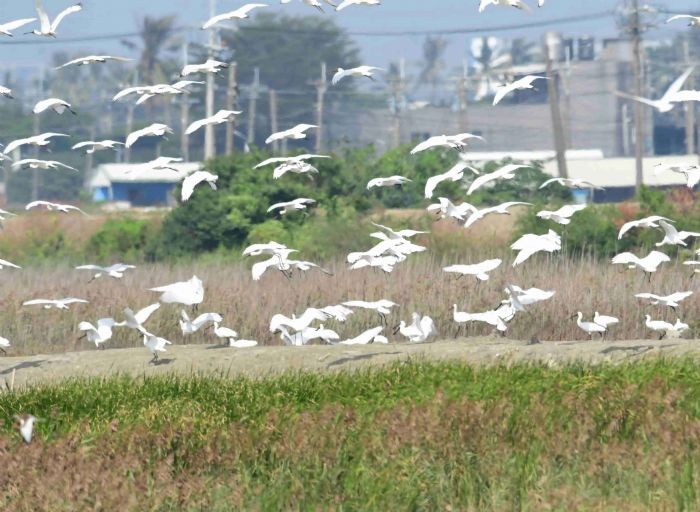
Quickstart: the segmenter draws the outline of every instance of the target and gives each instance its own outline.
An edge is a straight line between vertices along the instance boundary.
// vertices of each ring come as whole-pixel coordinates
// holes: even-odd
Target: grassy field
[[[281,510],[285,509],[324,510],[692,510],[700,507],[700,366],[690,361],[654,361],[631,365],[550,369],[540,366],[475,368],[455,363],[412,362],[363,373],[293,374],[260,381],[200,376],[79,380],[0,395],[0,447],[2,504],[9,510]],[[24,446],[12,426],[13,414],[29,412],[41,417],[34,443]]]

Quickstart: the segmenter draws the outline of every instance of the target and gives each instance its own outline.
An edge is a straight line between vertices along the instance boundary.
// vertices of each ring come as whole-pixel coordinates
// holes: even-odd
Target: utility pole
[[[238,91],[237,76],[237,62],[232,62],[229,67],[228,72],[227,108],[227,110],[231,111],[235,110]],[[234,141],[234,136],[236,125],[235,118],[226,124],[226,132],[225,151],[227,155],[232,154],[235,148]]]
[[[544,53],[546,68],[548,95],[556,155],[559,177],[568,178],[568,170],[566,156],[566,144],[560,108],[557,79],[553,71],[552,52],[555,41],[552,33],[545,35]]]
[[[216,157],[216,151],[214,126],[208,123],[205,128],[204,158],[206,160]],[[214,103],[215,99],[214,86],[214,73],[208,73],[206,85],[206,117],[209,118],[214,115]],[[216,30],[210,27],[208,41],[208,59],[214,59],[214,46],[216,42]],[[209,0],[210,18],[216,16],[216,0]]]
[[[185,162],[190,162],[189,147],[189,137],[186,133],[186,130],[189,124],[189,96],[185,94],[180,95],[181,116],[180,120],[181,130],[181,138],[180,142],[181,148],[181,155]],[[189,60],[188,51],[189,42],[183,42],[183,67],[187,65]]]
[[[327,90],[327,73],[326,62],[321,62],[321,75],[319,81],[316,82],[317,93],[316,112],[316,134],[315,147],[316,153],[321,153],[323,149],[323,122],[324,100],[325,94]]]
[[[253,82],[250,88],[249,97],[248,122],[247,125],[247,142],[249,145],[254,143],[255,139],[255,125],[256,109],[258,96],[258,92],[260,84],[259,75],[259,69],[257,66],[254,70],[254,77]]]
[[[695,124],[695,102],[691,101],[688,102],[684,102],[685,108],[686,154],[691,155],[695,154],[695,142],[694,138]],[[686,35],[683,42],[684,44],[684,55],[686,67],[690,67],[692,65],[691,61],[689,40],[689,36]],[[689,88],[694,89],[692,82]]]
[[[642,97],[641,29],[640,10],[638,0],[632,0],[632,6],[631,27],[633,47],[634,93],[637,97]],[[642,103],[635,101],[635,152],[636,174],[635,187],[637,194],[643,184],[643,166],[644,144],[644,121]]]
[[[133,102],[134,101],[130,101],[127,107],[126,130],[126,138],[133,131],[134,117],[134,112],[135,106]],[[139,70],[137,65],[134,70],[133,81],[132,86],[137,86],[139,79]],[[131,148],[124,148],[124,162],[129,164],[131,153]]]
[[[35,201],[38,200],[39,179],[39,170],[35,168],[36,169],[32,169],[31,192],[31,201]],[[40,74],[37,90],[39,100],[45,99],[44,98],[45,71],[42,66]],[[34,114],[33,133],[35,137],[41,133],[40,114]],[[34,146],[33,155],[35,159],[39,159],[39,146]]]
[[[278,133],[278,121],[277,98],[277,92],[271,88],[269,91],[270,123],[271,123],[271,133]],[[272,144],[272,150],[273,154],[279,154],[279,141],[274,141]]]
[[[459,111],[458,124],[460,133],[465,133],[467,129],[467,101],[466,97],[468,74],[468,64],[465,58],[463,65],[462,75],[457,83],[457,91],[459,106]]]
[[[399,72],[398,77],[392,82],[393,108],[393,143],[392,147],[398,147],[401,143],[401,104],[403,95],[405,76],[405,60],[402,58],[399,63]]]

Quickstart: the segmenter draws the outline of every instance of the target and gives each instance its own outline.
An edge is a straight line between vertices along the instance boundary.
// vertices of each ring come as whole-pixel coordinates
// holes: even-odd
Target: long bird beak
[[[400,328],[400,325],[396,325],[393,329],[393,334],[395,335],[399,332]]]

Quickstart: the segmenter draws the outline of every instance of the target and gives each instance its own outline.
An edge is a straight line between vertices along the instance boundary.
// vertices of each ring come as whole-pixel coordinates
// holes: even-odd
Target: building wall
[[[133,206],[165,206],[171,204],[172,191],[175,185],[170,183],[148,183],[131,182],[127,183],[112,183],[112,195],[110,200],[115,201],[127,201]]]

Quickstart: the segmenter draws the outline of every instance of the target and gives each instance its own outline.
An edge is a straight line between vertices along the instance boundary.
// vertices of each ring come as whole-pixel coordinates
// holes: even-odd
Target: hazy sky
[[[292,4],[282,5],[276,0],[268,0],[270,6],[293,14],[332,17],[351,32],[366,31],[401,31],[410,30],[435,31],[472,28],[480,29],[502,25],[523,24],[598,13],[610,9],[617,4],[617,0],[547,0],[546,5],[530,14],[511,9],[490,8],[480,15],[477,11],[478,0],[383,0],[380,7],[351,7],[338,14],[330,10],[323,14],[294,0]],[[19,35],[13,39],[3,38],[0,44],[0,67],[24,65],[31,62],[44,62],[59,48],[78,52],[127,54],[126,50],[119,43],[119,38],[88,43],[69,43],[64,39],[100,35],[109,35],[133,32],[137,20],[145,15],[159,16],[177,14],[182,25],[194,25],[208,19],[209,0],[83,0],[84,11],[68,17],[59,28],[59,38],[54,41],[47,41],[43,38]],[[419,59],[424,35],[379,37],[358,35],[354,37],[363,51],[363,60],[368,64],[384,65],[403,56],[410,62]],[[557,30],[569,36],[590,35],[599,37],[614,36],[616,32],[614,18],[610,16],[606,18],[492,33],[504,37],[524,36],[537,39],[547,30]],[[34,15],[33,0],[4,0],[0,22]],[[450,42],[446,58],[450,64],[457,67],[463,57],[468,40],[479,33],[447,36]],[[694,8],[700,10],[700,0],[667,0],[664,5],[678,12]],[[656,29],[651,37],[670,37],[676,32],[688,29],[682,21]],[[51,18],[63,8],[74,3],[69,0],[43,0]],[[245,0],[218,0],[217,12],[232,10],[244,4]],[[196,39],[203,37],[200,30],[192,30],[190,37]],[[24,43],[33,41],[49,42],[47,44],[2,44],[7,42]],[[537,0],[525,0],[533,6]]]

